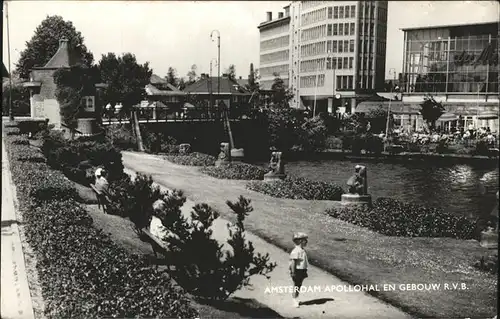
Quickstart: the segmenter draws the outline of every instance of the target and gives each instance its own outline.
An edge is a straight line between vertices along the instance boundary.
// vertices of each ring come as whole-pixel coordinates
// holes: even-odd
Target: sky
[[[250,63],[254,63],[255,68],[259,68],[259,39],[258,24],[266,20],[266,11],[273,11],[273,19],[290,1],[31,1],[13,0],[8,4],[10,36],[11,68],[19,58],[19,52],[25,49],[26,42],[30,40],[36,28],[47,15],[60,15],[66,20],[72,21],[77,30],[81,32],[85,39],[85,45],[94,55],[97,62],[104,53],[113,52],[119,54],[129,52],[134,53],[140,63],[149,62],[155,74],[165,76],[169,67],[174,67],[180,76],[185,76],[193,64],[198,65],[198,73],[210,73],[210,61],[217,58],[217,40],[214,32],[214,42],[210,36],[212,30],[219,30],[221,39],[221,74],[233,63],[235,66],[237,76],[247,77]],[[486,21],[498,21],[500,14],[498,1],[389,1],[386,64],[386,78],[392,78],[388,70],[395,69],[396,73],[401,72],[403,51],[403,33],[399,28],[449,24],[462,24]],[[3,64],[8,65],[6,34],[5,4],[3,10]],[[212,71],[213,76],[218,73],[215,66]]]

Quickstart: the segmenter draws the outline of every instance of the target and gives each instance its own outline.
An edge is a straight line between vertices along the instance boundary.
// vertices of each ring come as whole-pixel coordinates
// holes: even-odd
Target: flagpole
[[[8,7],[8,1],[5,2],[6,10],[6,16],[7,36],[7,40],[8,58],[8,62],[9,82],[9,117],[10,121],[14,121],[14,117],[12,111],[12,74],[11,70],[10,51],[10,35],[9,28]]]

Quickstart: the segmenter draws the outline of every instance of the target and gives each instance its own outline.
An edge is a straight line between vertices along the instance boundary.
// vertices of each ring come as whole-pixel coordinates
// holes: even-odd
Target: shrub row
[[[46,164],[17,160],[22,153],[26,158],[39,156],[33,149],[25,145],[11,143],[13,138],[7,137],[7,148],[11,165],[12,176],[17,187],[17,193],[26,226],[27,239],[37,255],[37,267],[46,308],[45,313],[48,318],[142,317],[167,317],[192,318],[198,316],[183,292],[172,285],[169,277],[149,265],[145,259],[129,254],[111,241],[109,237],[92,226],[93,221],[84,208],[75,201],[76,193],[71,184],[62,173],[51,169]]]
[[[246,184],[248,189],[279,198],[295,199],[318,200],[340,200],[344,190],[336,184],[318,181],[314,181],[299,177],[287,176],[285,179],[281,180],[265,182],[263,181],[252,181]]]
[[[194,152],[187,155],[171,155],[165,156],[166,159],[174,163],[179,165],[194,166],[214,166],[216,159],[214,156],[196,152]]]
[[[213,177],[221,179],[246,180],[262,180],[267,172],[264,168],[257,166],[245,163],[230,163],[225,165],[217,167],[213,166],[206,167],[202,167],[200,170],[201,172]]]
[[[403,202],[388,198],[378,198],[374,203],[372,208],[365,206],[355,206],[329,209],[325,212],[331,216],[353,224],[368,228],[379,233],[390,236],[413,237],[448,237],[460,239],[475,239],[479,238],[480,228],[477,221],[471,220],[463,216],[459,216],[448,213],[435,208],[430,208],[418,205]]]

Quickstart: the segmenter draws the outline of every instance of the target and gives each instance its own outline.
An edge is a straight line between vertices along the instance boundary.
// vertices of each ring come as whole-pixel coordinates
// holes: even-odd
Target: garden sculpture
[[[272,152],[269,166],[270,170],[264,177],[265,180],[278,179],[283,179],[285,176],[284,162],[282,159],[282,152]]]
[[[179,153],[182,155],[186,155],[190,153],[191,153],[191,145],[186,143],[179,145]]]
[[[230,162],[230,154],[229,143],[224,143],[224,142],[220,144],[220,151],[221,151],[218,156],[218,160],[216,162],[216,166],[220,166],[221,164],[225,164]]]
[[[348,189],[348,193],[350,194],[367,195],[367,171],[365,166],[360,165],[356,165],[355,168],[355,173],[348,179],[347,184],[349,188]]]

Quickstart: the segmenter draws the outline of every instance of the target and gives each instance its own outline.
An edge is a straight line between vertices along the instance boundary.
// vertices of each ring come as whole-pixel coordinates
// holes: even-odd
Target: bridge
[[[154,106],[138,107],[133,107],[131,111],[127,112],[120,110],[104,110],[101,116],[103,125],[113,125],[130,123],[130,120],[133,119],[133,113],[135,112],[137,116],[137,122],[141,124],[146,123],[159,123],[208,122],[225,121],[236,122],[256,119],[259,113],[257,109],[245,110],[235,109],[225,110],[218,108],[202,108],[198,107],[190,108],[185,108],[173,111],[169,108]]]

